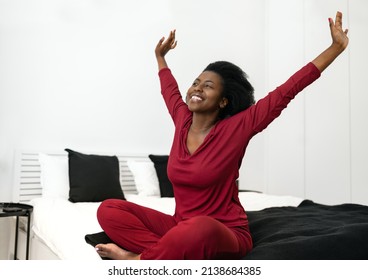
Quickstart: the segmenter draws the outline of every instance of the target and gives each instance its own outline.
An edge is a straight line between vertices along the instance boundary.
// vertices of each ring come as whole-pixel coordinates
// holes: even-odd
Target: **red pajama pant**
[[[101,203],[97,213],[98,220],[102,228],[114,243],[127,250],[141,255],[141,259],[157,260],[204,259],[239,259],[252,249],[252,245],[251,236],[245,228],[230,228],[213,218],[206,216],[198,216],[178,222],[171,216],[152,209],[135,204],[127,201],[115,199],[109,199]]]

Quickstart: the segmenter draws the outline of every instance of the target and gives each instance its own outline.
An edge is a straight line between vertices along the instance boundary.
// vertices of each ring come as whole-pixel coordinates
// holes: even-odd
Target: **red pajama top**
[[[283,84],[253,105],[247,109],[235,115],[217,122],[198,149],[191,155],[187,148],[186,139],[192,120],[192,114],[189,110],[181,95],[176,81],[169,68],[162,69],[159,73],[162,94],[169,112],[175,124],[175,132],[168,163],[168,176],[173,186],[176,205],[174,218],[178,221],[201,215],[210,216],[230,227],[247,226],[248,222],[246,214],[238,198],[238,189],[235,182],[239,174],[239,170],[247,145],[252,137],[267,127],[281,112],[296,95],[320,76],[320,72],[313,63],[309,63],[293,75]]]

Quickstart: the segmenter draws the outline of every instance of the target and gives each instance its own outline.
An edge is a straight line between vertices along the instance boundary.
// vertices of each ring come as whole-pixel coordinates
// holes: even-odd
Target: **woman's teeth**
[[[202,98],[194,95],[194,96],[191,97],[191,100],[196,101],[202,101]]]

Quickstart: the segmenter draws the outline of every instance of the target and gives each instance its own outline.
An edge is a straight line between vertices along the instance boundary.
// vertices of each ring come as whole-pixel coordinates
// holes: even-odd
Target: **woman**
[[[172,31],[167,39],[162,38],[157,45],[155,51],[159,72],[162,94],[175,126],[175,133],[168,164],[168,175],[173,185],[176,204],[175,214],[172,216],[125,201],[111,199],[103,202],[98,211],[98,219],[105,232],[116,244],[97,244],[96,249],[101,256],[116,259],[240,259],[252,249],[252,240],[245,211],[239,201],[236,181],[241,162],[250,139],[256,134],[266,128],[281,112],[295,95],[318,78],[321,74],[348,45],[347,30],[342,30],[342,14],[337,12],[335,22],[329,18],[332,43],[325,51],[297,72],[281,86],[254,104],[253,89],[242,70],[233,64],[223,61],[212,63],[196,78],[186,95],[186,102],[183,101],[176,82],[164,58],[168,52],[176,47],[175,31]]]

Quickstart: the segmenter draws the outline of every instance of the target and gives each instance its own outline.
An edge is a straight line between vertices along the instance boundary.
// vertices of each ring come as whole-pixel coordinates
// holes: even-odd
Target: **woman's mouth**
[[[195,94],[191,96],[190,100],[194,102],[199,102],[203,101],[203,97],[197,94]]]

